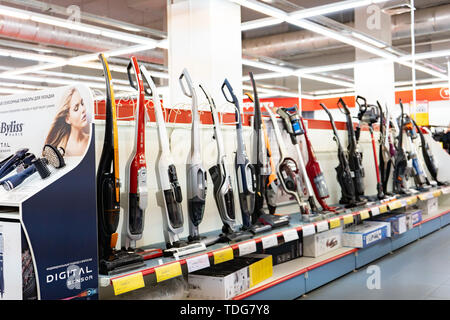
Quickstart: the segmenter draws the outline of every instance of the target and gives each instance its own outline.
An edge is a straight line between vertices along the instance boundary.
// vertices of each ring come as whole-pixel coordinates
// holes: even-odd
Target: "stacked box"
[[[367,247],[382,240],[390,235],[390,223],[386,222],[376,221],[364,221],[362,224],[350,226],[349,228],[345,229],[342,235],[342,244],[344,247],[363,248]]]
[[[188,279],[189,293],[191,298],[224,300],[227,300],[232,298],[271,276],[272,276],[272,258],[270,255],[250,254],[245,256],[237,258],[188,274]]]
[[[386,222],[390,223],[390,230],[389,234],[394,235],[398,235],[402,234],[408,230],[407,222],[407,218],[406,214],[402,213],[398,214],[392,214],[381,216],[372,217],[370,221],[377,221]]]
[[[317,257],[342,247],[342,227],[339,227],[323,232],[308,236],[303,239],[304,250],[303,255],[309,257]]]
[[[277,246],[259,250],[257,251],[260,253],[272,255],[273,265],[277,265],[300,257],[303,255],[302,248],[302,242],[300,238],[296,240],[287,242]]]
[[[432,215],[437,213],[438,211],[438,198],[434,197],[433,198],[426,200],[422,200],[417,202],[418,207],[422,210],[422,215]]]

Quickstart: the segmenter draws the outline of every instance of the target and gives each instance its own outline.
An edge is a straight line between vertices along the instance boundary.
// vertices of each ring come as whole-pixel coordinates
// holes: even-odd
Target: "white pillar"
[[[354,67],[355,90],[356,95],[364,96],[370,104],[375,104],[378,99],[383,107],[387,102],[387,105],[392,108],[395,104],[395,90],[394,63],[390,61],[385,61],[381,62],[373,62],[365,64],[359,64]],[[362,7],[355,10],[355,29],[381,41],[391,44],[392,40],[391,33],[391,21],[390,16],[382,12],[380,5],[374,4],[367,7]],[[355,61],[376,58],[373,54],[367,52],[359,49],[355,49]]]
[[[168,54],[170,102],[169,106],[185,102],[190,103],[190,99],[183,95],[178,79],[183,69],[187,68],[195,85],[203,84],[211,94],[218,108],[225,106],[226,102],[220,89],[225,77],[229,80],[237,96],[242,99],[242,74],[241,21],[240,6],[227,0],[170,0],[168,4],[168,36],[170,43]],[[199,102],[206,102],[200,89],[198,91]],[[229,106],[229,110],[233,112],[233,106]]]

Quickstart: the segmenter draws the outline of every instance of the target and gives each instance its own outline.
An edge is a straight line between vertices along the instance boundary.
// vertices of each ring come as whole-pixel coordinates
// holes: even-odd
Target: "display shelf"
[[[322,256],[315,258],[301,257],[279,265],[274,266],[273,275],[269,278],[252,288],[235,297],[234,300],[239,300],[244,299],[248,300],[281,299],[294,299],[349,272],[362,267],[373,261],[410,243],[430,233],[424,234],[420,233],[421,226],[434,221],[433,226],[440,225],[434,231],[445,226],[442,222],[450,218],[450,204],[439,208],[438,212],[432,215],[427,215],[425,220],[419,223],[415,224],[413,228],[401,235],[385,239],[369,247],[362,249],[343,247]]]
[[[166,269],[172,265],[180,264],[181,270],[181,274],[176,272],[166,277],[162,281],[189,273],[187,266],[187,261],[206,254],[211,265],[215,264],[214,257],[226,251],[226,260],[220,259],[223,261],[228,260],[240,255],[239,248],[246,243],[251,242],[255,242],[255,246],[262,246],[262,238],[269,236],[276,236],[278,245],[284,243],[284,238],[286,234],[295,230],[300,238],[303,236],[303,231],[309,235],[320,232],[361,221],[380,214],[416,203],[419,199],[429,199],[433,197],[437,197],[450,192],[450,187],[437,187],[430,190],[401,198],[397,198],[386,201],[375,203],[369,203],[364,207],[348,209],[341,213],[325,220],[308,223],[300,221],[300,214],[291,214],[291,221],[289,225],[262,233],[255,235],[253,239],[233,244],[218,244],[208,247],[206,251],[186,256],[178,260],[170,257],[158,258],[145,261],[145,266],[141,268],[125,273],[112,276],[99,275],[100,287],[106,287],[112,285],[119,280],[125,280],[131,276],[138,274],[139,276],[146,277],[146,285],[154,285],[159,282],[156,275],[160,268]],[[315,262],[323,261],[327,259],[323,256]],[[298,266],[295,274],[302,268]],[[251,253],[246,250],[245,254]],[[366,262],[361,259],[360,263]],[[305,262],[307,266],[309,262]]]

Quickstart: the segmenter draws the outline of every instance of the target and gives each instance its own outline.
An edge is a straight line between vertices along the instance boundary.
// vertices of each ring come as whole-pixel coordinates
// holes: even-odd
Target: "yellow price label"
[[[353,214],[351,214],[344,216],[343,219],[344,224],[350,224],[354,222],[354,219]]]
[[[221,250],[213,252],[214,262],[214,264],[218,264],[226,261],[234,259],[233,250],[231,247],[228,247],[228,248]]]
[[[391,202],[388,205],[388,206],[390,210],[394,210],[402,207],[402,205],[401,201],[397,201],[399,200]]]
[[[379,206],[379,212],[382,213],[386,213],[388,210],[387,205],[385,204],[383,204]]]
[[[261,282],[272,276],[273,272],[273,266],[272,257],[271,255],[257,262],[250,265],[249,267],[250,283],[250,287],[252,287]]]
[[[415,204],[417,201],[417,197],[411,197],[407,199],[407,204],[410,205]]]
[[[145,286],[143,275],[140,271],[139,273],[138,273],[112,280],[112,283],[115,295],[118,295],[131,291],[141,288]]]
[[[336,228],[340,226],[340,218],[336,218],[329,220],[330,229]]]
[[[425,200],[429,199],[429,194],[427,193],[425,194],[421,194],[418,196],[420,200],[424,201]]]
[[[442,193],[442,190],[437,190],[433,192],[433,196],[435,197],[439,197]]]
[[[370,218],[369,210],[365,209],[367,210],[364,210],[359,212],[361,219],[362,220],[364,220]]]
[[[157,282],[161,282],[166,280],[172,278],[182,275],[182,271],[181,266],[179,262],[176,262],[158,267],[155,268],[155,271]]]

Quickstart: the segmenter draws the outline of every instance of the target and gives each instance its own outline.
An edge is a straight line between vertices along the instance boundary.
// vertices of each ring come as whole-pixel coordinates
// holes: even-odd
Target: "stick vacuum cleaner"
[[[413,169],[412,172],[416,186],[419,190],[423,190],[430,189],[431,185],[427,177],[426,177],[424,169],[418,157],[416,149],[413,140],[417,139],[417,134],[416,134],[414,125],[412,122],[412,120],[408,114],[403,114],[404,120],[404,129],[406,133],[409,148],[408,157],[411,160]]]
[[[191,148],[186,169],[187,179],[187,193],[189,221],[189,240],[195,240],[199,239],[199,225],[203,219],[207,187],[207,173],[202,164],[200,142],[200,120],[198,112],[198,102],[196,92],[192,81],[187,69],[184,69],[179,78],[180,85],[184,94],[192,99],[191,112],[192,117],[191,138]],[[185,79],[188,89],[188,91],[182,82],[183,77]]]
[[[341,144],[335,124],[334,120],[331,114],[326,106],[322,102],[320,105],[328,115],[332,128],[334,134],[333,138],[337,144],[338,150],[338,155],[339,165],[335,168],[337,175],[337,179],[339,184],[341,188],[341,198],[339,203],[345,205],[346,208],[354,207],[358,205],[356,198],[355,187],[353,182],[352,175],[350,168],[348,157]]]
[[[372,146],[374,159],[377,182],[377,187],[376,185],[377,193],[377,199],[381,200],[385,198],[380,174],[380,170],[378,164],[377,153],[374,135],[373,130],[373,124],[377,122],[380,117],[379,110],[377,106],[367,104],[367,100],[363,97],[358,95],[356,98],[356,103],[358,104],[359,108],[358,118],[360,123],[357,128],[355,133],[357,142],[359,141],[361,129],[361,124],[365,123],[368,125],[371,137]]]
[[[126,225],[127,237],[125,243],[125,248],[131,251],[136,251],[136,241],[141,239],[144,227],[144,221],[148,198],[147,192],[148,188],[147,183],[147,171],[145,153],[145,135],[146,115],[144,103],[145,97],[143,81],[137,59],[133,56],[130,61],[127,68],[127,72],[130,85],[138,91],[137,104],[135,112],[135,133],[134,146],[126,165],[126,185],[128,192],[128,210],[125,221]],[[133,69],[136,80],[136,83],[132,80],[131,69]]]
[[[218,153],[217,154],[217,164],[211,167],[209,170],[214,186],[214,197],[223,225],[222,230],[221,241],[228,242],[236,242],[248,239],[252,237],[251,233],[244,231],[239,231],[236,225],[235,212],[234,195],[230,176],[226,167],[226,156],[224,148],[223,139],[216,107],[213,99],[204,87],[200,85],[200,87],[205,95],[210,106],[214,128],[214,134],[213,138],[216,140]]]
[[[261,122],[264,135],[264,138],[267,154],[269,161],[270,172],[266,179],[265,194],[266,203],[269,210],[269,215],[262,215],[263,218],[268,218],[275,214],[276,209],[277,205],[277,195],[280,183],[277,177],[276,168],[273,160],[271,147],[266,125],[263,117],[261,117]],[[254,100],[251,94],[246,92],[247,97],[253,102]],[[266,222],[266,219],[262,219],[261,216],[259,221]]]
[[[380,177],[384,193],[388,196],[393,196],[387,190],[387,186],[392,165],[395,154],[395,149],[392,143],[391,135],[390,122],[390,115],[389,110],[386,105],[386,111],[384,114],[381,105],[377,100],[377,105],[379,110],[380,118],[380,128],[379,151],[379,165]]]
[[[306,165],[306,170],[309,178],[312,183],[313,190],[317,200],[324,211],[336,212],[337,213],[341,211],[338,207],[331,207],[326,203],[325,199],[329,197],[329,193],[327,185],[321,168],[313,149],[312,144],[308,136],[307,129],[303,120],[303,117],[300,117],[301,123],[303,130],[307,148],[308,152],[308,161]]]
[[[99,57],[103,65],[106,84],[106,109],[105,132],[104,143],[97,171],[97,201],[99,256],[99,270],[100,274],[113,274],[133,269],[143,265],[143,260],[141,256],[124,250],[115,250],[118,236],[116,232],[119,223],[120,213],[120,187],[119,172],[118,137],[115,100],[111,80],[111,76],[107,61],[102,53]]]
[[[170,149],[169,142],[160,99],[156,86],[145,66],[141,65],[141,71],[144,83],[149,87],[149,91],[145,92],[152,97],[156,121],[158,130],[159,146],[160,146],[158,156],[156,160],[156,165],[157,179],[159,190],[157,193],[157,203],[161,208],[163,216],[164,232],[164,236],[166,244],[166,249],[163,254],[167,256],[174,255],[180,256],[204,250],[206,246],[199,244],[190,246],[186,241],[180,240],[180,235],[183,231],[184,220],[182,208],[182,191],[179,183],[176,169]]]
[[[429,146],[425,139],[424,135],[422,131],[422,128],[418,126],[414,119],[411,119],[416,129],[419,134],[421,142],[422,153],[425,163],[430,174],[435,182],[439,185],[444,185],[446,184],[439,181],[438,182],[437,176],[438,172],[438,168],[434,160],[434,158]],[[431,134],[429,131],[427,133]],[[433,181],[430,183],[433,184]],[[426,128],[423,129],[426,130]]]
[[[363,205],[368,201],[362,197],[364,197],[364,190],[365,188],[363,179],[365,175],[364,169],[362,165],[362,154],[359,150],[357,140],[356,142],[355,132],[353,127],[353,123],[350,112],[346,104],[342,98],[340,98],[337,104],[339,110],[345,114],[346,118],[346,123],[348,135],[348,144],[347,149],[349,166],[352,174],[353,182],[355,190],[356,201],[358,202],[358,205]]]
[[[254,97],[253,101],[254,101],[253,138],[253,160],[255,164],[256,182],[256,191],[254,212],[252,213],[254,224],[258,221],[265,225],[269,225],[274,228],[289,224],[290,216],[288,215],[284,215],[266,214],[263,210],[264,199],[267,195],[266,190],[266,182],[270,175],[270,171],[267,165],[268,163],[268,157],[264,134],[262,128],[262,116],[256,85],[254,80],[253,73],[249,73],[253,89]]]
[[[297,164],[294,159],[286,156],[286,148],[282,137],[281,132],[274,114],[269,107],[266,107],[267,112],[268,112],[271,119],[275,134],[279,149],[280,157],[279,162],[277,166],[277,176],[280,181],[284,191],[291,196],[296,200],[300,208],[300,213],[303,215],[307,215],[311,213],[306,203],[302,201],[300,194],[300,189],[298,185],[298,181],[299,169]]]
[[[242,229],[250,231],[255,234],[270,229],[270,226],[265,227],[258,224],[252,217],[255,205],[255,194],[257,181],[256,174],[256,170],[253,164],[250,163],[246,151],[242,131],[242,121],[239,101],[233,90],[232,86],[226,78],[221,88],[224,96],[227,101],[234,104],[235,108],[236,131],[237,141],[237,149],[235,155],[235,169],[238,187],[239,199],[243,224]],[[225,88],[227,88],[227,90],[231,96],[230,99],[226,93]]]
[[[403,106],[401,98],[399,102],[401,109],[401,113],[399,127],[395,121],[393,121],[393,124],[398,134],[397,141],[395,159],[394,157],[393,189],[394,193],[405,195],[410,195],[411,193],[407,191],[406,181],[407,161],[407,157],[405,152],[403,148],[403,119]]]
[[[299,166],[303,177],[303,181],[306,187],[306,192],[303,193],[308,197],[308,201],[311,211],[313,218],[317,214],[322,214],[325,212],[320,212],[318,209],[313,196],[314,192],[311,183],[308,176],[299,143],[297,137],[304,134],[304,131],[300,123],[300,117],[296,104],[292,107],[286,108],[278,108],[277,113],[283,121],[283,126],[286,131],[289,135],[291,139],[291,142],[295,147],[299,161]]]

